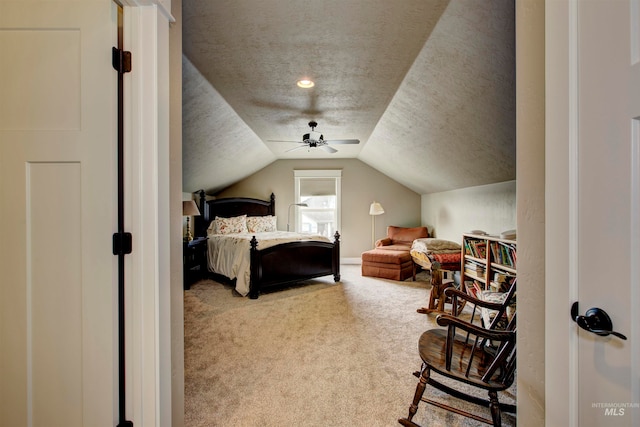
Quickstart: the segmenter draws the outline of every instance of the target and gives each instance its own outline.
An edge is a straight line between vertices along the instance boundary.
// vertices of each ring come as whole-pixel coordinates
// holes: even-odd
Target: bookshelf
[[[516,277],[517,253],[516,241],[487,235],[463,234],[462,254],[461,261],[461,281],[465,286],[466,291],[473,296],[477,296],[477,291],[484,290],[505,291]]]

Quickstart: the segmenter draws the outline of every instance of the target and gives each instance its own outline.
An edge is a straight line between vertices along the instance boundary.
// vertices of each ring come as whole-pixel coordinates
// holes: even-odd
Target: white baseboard
[[[361,263],[361,258],[357,257],[353,257],[355,258],[341,258],[340,262],[342,263],[340,264],[351,264],[360,265]]]

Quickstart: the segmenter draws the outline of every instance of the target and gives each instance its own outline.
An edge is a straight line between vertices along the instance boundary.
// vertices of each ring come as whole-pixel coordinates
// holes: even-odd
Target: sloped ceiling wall
[[[348,157],[357,158],[418,193],[425,194],[515,179],[515,81],[514,0],[400,0],[396,2],[355,0],[338,2],[306,1],[244,1],[241,7],[221,0],[202,1],[184,0],[184,92],[183,173],[184,191],[191,192],[203,188],[212,194],[250,175],[279,158],[311,159]],[[355,146],[336,146],[340,151],[335,156],[315,149],[286,152],[287,143],[274,143],[269,140],[294,140],[307,131],[306,122],[314,118],[327,139],[358,138],[362,142]],[[301,93],[287,81],[307,71],[322,76],[312,91]],[[340,63],[350,57],[375,58],[376,69],[351,72]],[[355,41],[351,22],[358,22],[358,28],[374,28]],[[311,35],[329,31],[334,33],[327,46],[322,44],[325,38]],[[379,42],[387,37],[395,37],[392,45]],[[377,67],[388,67],[390,72],[376,73]],[[293,25],[297,30],[283,32],[285,25]],[[406,37],[406,50],[402,51],[402,37]],[[373,98],[375,109],[365,103]],[[391,82],[390,75],[402,76]],[[233,67],[222,66],[228,61]]]
[[[417,192],[423,194],[463,188],[515,179],[515,44],[513,22],[507,9],[486,7],[486,2],[468,2],[452,1],[414,63],[358,158]]]
[[[226,187],[254,173],[275,160],[275,155],[264,145],[260,139],[242,120],[210,84],[187,59],[183,57],[183,190],[193,192],[203,188],[215,191]]]

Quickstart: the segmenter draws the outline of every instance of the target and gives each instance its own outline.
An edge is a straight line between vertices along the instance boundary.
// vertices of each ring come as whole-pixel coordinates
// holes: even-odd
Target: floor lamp
[[[380,203],[374,201],[370,206],[370,209],[369,214],[371,215],[372,219],[372,247],[376,246],[375,245],[375,217],[384,213],[384,210]]]

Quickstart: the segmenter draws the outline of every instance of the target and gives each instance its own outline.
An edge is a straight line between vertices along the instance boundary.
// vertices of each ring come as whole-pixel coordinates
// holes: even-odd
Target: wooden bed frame
[[[335,232],[333,243],[318,241],[297,241],[273,246],[263,250],[258,249],[259,243],[254,236],[251,241],[250,258],[250,287],[249,296],[252,300],[257,298],[262,290],[283,286],[322,276],[333,275],[335,283],[340,281],[340,250],[339,233]],[[275,197],[272,193],[269,201],[250,198],[228,198],[205,200],[205,194],[203,190],[199,191],[200,200],[199,205],[201,216],[196,218],[195,230],[197,236],[206,236],[206,230],[210,223],[216,216],[228,218],[241,215],[254,216],[275,215]],[[231,283],[236,281],[214,273],[208,272],[218,279]]]

